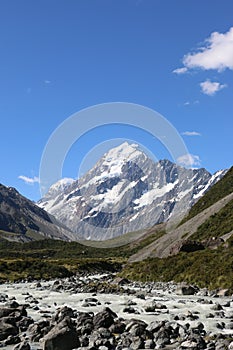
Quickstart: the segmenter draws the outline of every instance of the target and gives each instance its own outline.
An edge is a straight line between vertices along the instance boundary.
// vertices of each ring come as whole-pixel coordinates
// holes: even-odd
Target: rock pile
[[[11,350],[135,350],[139,349],[218,350],[233,350],[233,321],[232,298],[224,297],[220,299],[216,292],[212,297],[206,298],[207,290],[200,290],[195,286],[155,283],[140,284],[135,282],[123,281],[124,288],[118,285],[113,277],[106,276],[96,281],[92,278],[81,281],[80,278],[72,278],[44,283],[31,283],[30,287],[31,295],[28,291],[21,294],[21,303],[12,296],[5,294],[0,294],[0,348]],[[52,299],[53,305],[43,300],[42,296],[50,293],[54,296],[71,295],[76,304],[69,305],[62,301],[63,305],[57,306],[57,299]],[[121,311],[116,311],[112,298],[124,300]],[[207,326],[210,321],[215,323],[215,330],[210,331]],[[82,299],[78,299],[84,290],[92,293]],[[167,292],[165,295],[155,291],[156,286]],[[106,293],[110,293],[111,302],[107,302],[106,295],[97,293]],[[10,287],[18,293],[19,287],[15,284]],[[188,309],[187,305],[195,305],[194,309]],[[204,317],[200,314],[205,310]],[[112,290],[116,294],[113,298]],[[93,286],[98,286],[92,290]],[[124,297],[120,296],[124,292]],[[73,297],[79,295],[78,298]],[[149,314],[151,318],[147,318]]]
[[[98,350],[115,350],[158,349],[176,349],[183,350],[187,349],[192,350],[205,349],[214,350],[233,349],[233,343],[231,337],[226,335],[208,335],[202,322],[198,322],[195,327],[191,327],[188,322],[183,325],[177,321],[155,321],[148,324],[141,320],[132,318],[127,320],[119,317],[108,307],[95,314],[91,312],[78,312],[66,306],[59,308],[54,315],[46,320],[42,320],[35,322],[28,316],[25,307],[15,304],[13,305],[0,308],[0,335],[1,345],[4,346],[15,344],[14,350],[31,350],[30,343],[40,342],[41,346],[36,349],[51,350]]]

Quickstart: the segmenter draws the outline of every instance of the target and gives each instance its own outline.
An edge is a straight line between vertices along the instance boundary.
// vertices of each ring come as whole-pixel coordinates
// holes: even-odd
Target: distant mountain
[[[45,238],[50,238],[66,240],[70,240],[74,239],[74,236],[70,230],[64,227],[64,225],[58,222],[57,219],[35,204],[21,195],[14,188],[5,186],[0,183],[0,238],[18,241],[22,241],[35,240]]]
[[[60,221],[74,232],[85,239],[104,240],[129,232],[152,226],[158,223],[164,222],[177,216],[182,217],[199,198],[226,173],[226,170],[219,171],[213,175],[204,169],[186,169],[167,160],[155,162],[139,149],[138,145],[125,142],[119,146],[110,150],[99,160],[95,166],[80,179],[76,181],[66,180],[61,180],[50,188],[47,194],[38,202],[39,206],[55,216]]]

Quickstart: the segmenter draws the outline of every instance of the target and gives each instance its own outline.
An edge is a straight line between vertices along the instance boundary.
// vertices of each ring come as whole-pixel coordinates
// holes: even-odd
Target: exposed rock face
[[[82,235],[86,239],[104,240],[128,232],[151,226],[166,221],[172,217],[184,215],[194,202],[224,175],[226,171],[220,171],[212,176],[206,169],[186,169],[167,160],[154,162],[134,144],[124,143],[105,154],[89,172],[80,179],[76,181],[66,183],[62,180],[52,186],[46,195],[39,201],[39,205],[53,215],[73,231]]]
[[[4,238],[26,241],[33,238],[31,237],[27,237],[27,232],[29,231],[36,235],[49,238],[57,238],[67,240],[73,238],[73,234],[53,217],[43,209],[39,207],[31,201],[21,195],[13,188],[4,186],[0,184],[0,230],[18,234],[14,236],[10,235]]]

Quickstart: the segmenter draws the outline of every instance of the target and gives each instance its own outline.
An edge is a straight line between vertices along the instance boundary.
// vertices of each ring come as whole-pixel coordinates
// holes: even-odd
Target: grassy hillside
[[[115,257],[127,258],[152,242],[164,234],[164,231],[160,229],[160,225],[156,226],[147,231],[142,235],[140,237],[129,243],[118,247],[100,248],[100,245],[96,246],[81,244],[77,242],[70,242],[58,240],[47,239],[23,243],[17,242],[11,242],[0,238],[0,258],[5,258],[9,257],[14,258],[23,258],[27,257],[40,259],[44,258],[49,259],[89,258],[102,258]]]
[[[118,271],[122,265],[126,263],[129,256],[151,243],[151,241],[165,233],[157,228],[153,228],[134,241],[126,245],[120,247],[104,248],[100,248],[84,245],[77,242],[69,242],[49,239],[45,240],[33,241],[25,243],[15,242],[10,242],[0,237],[0,281],[24,279],[29,277],[37,279],[44,278],[66,277],[78,271]]]
[[[209,207],[216,202],[221,199],[233,192],[233,167],[231,167],[224,177],[219,181],[201,198],[198,201],[190,210],[188,215],[182,220],[180,224],[182,224],[203,211],[205,209]]]
[[[212,250],[207,248],[203,250],[189,253],[181,252],[176,255],[166,257],[162,259],[158,258],[149,258],[145,260],[127,264],[121,272],[121,276],[134,280],[145,281],[170,281],[181,282],[185,281],[189,283],[196,284],[200,287],[206,287],[210,289],[223,288],[229,288],[233,293],[233,235],[217,249]],[[220,237],[233,230],[233,200],[230,200],[226,205],[213,215],[212,215],[202,224],[198,227],[196,232],[189,238],[198,241],[207,240],[213,237]],[[194,217],[210,206],[231,193],[233,190],[233,168],[231,168],[222,180],[212,187],[194,206],[183,222],[185,222]],[[172,231],[169,233],[172,235]]]
[[[219,212],[213,215],[201,225],[199,226],[197,230],[191,237],[192,239],[197,240],[203,240],[208,239],[214,237],[218,237],[222,236],[227,233],[231,232],[233,229],[233,200],[231,200],[228,204],[223,207]]]
[[[233,236],[228,241],[228,247],[221,246],[216,250],[211,250],[207,249],[203,251],[198,251],[191,253],[186,253],[182,252],[177,255],[167,257],[162,259],[154,258],[126,265],[120,274],[122,277],[126,277],[133,280],[146,281],[171,281],[180,282],[185,281],[189,283],[196,284],[200,287],[206,287],[210,289],[221,288],[229,288],[233,293]]]

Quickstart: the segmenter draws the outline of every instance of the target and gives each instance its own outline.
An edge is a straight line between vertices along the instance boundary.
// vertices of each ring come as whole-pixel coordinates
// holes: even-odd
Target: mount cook
[[[125,142],[110,150],[98,161],[94,167],[78,180],[68,179],[63,179],[52,185],[46,195],[38,202],[39,206],[54,216],[77,235],[77,240],[80,235],[85,239],[98,240],[109,239],[125,233],[150,227],[158,223],[165,222],[177,217],[181,218],[200,197],[225,174],[228,170],[221,170],[212,175],[206,169],[187,169],[167,160],[162,160],[155,162],[139,149],[138,145]]]

